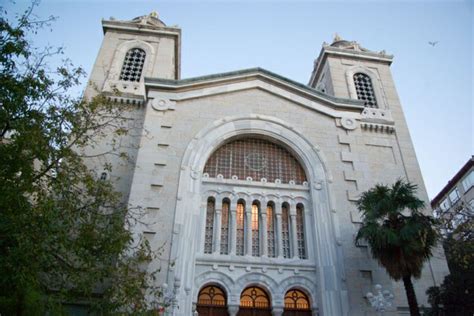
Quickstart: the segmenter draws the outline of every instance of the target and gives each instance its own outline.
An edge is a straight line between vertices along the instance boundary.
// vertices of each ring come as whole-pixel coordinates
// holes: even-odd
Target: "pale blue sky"
[[[356,40],[363,46],[372,50],[384,50],[395,56],[392,70],[397,89],[403,106],[430,198],[434,197],[474,152],[473,131],[473,1],[467,1],[331,1],[179,1],[114,1],[44,0],[36,12],[40,16],[54,15],[59,17],[51,32],[46,30],[38,35],[37,44],[63,45],[69,58],[77,65],[81,65],[90,73],[103,37],[100,19],[105,18],[130,19],[156,10],[167,25],[179,25],[182,29],[182,78],[259,66],[299,82],[307,83],[316,57],[319,53],[323,41],[330,42],[336,31],[345,39]],[[26,7],[25,0],[5,5],[10,12]],[[427,41],[439,41],[433,48]]]

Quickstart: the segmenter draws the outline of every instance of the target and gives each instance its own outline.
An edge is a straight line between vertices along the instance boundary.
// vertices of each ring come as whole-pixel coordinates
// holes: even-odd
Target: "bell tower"
[[[127,119],[118,123],[129,132],[125,135],[108,135],[98,140],[95,146],[88,147],[84,150],[89,158],[86,162],[97,174],[102,179],[110,179],[118,191],[122,193],[124,201],[128,200],[140,142],[143,131],[143,125],[146,109],[145,77],[159,78],[174,80],[180,78],[180,50],[181,32],[179,28],[166,26],[164,22],[160,20],[157,13],[153,12],[147,15],[137,17],[129,21],[120,21],[113,18],[102,21],[104,37],[93,68],[84,94],[85,98],[91,98],[97,95],[102,94],[118,105],[124,105],[122,117]]]
[[[180,79],[180,50],[181,32],[179,28],[166,26],[164,22],[160,20],[156,11],[147,15],[137,17],[129,21],[120,21],[113,18],[102,21],[104,38],[96,60],[90,76],[89,85],[86,91],[86,96],[92,96],[98,92],[113,95],[114,100],[133,104],[142,104],[145,98],[144,78],[148,77],[168,79]]]

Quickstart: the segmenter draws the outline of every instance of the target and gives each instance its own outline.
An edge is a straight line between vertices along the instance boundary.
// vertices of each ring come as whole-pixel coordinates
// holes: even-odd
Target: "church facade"
[[[403,285],[390,279],[371,257],[367,245],[353,243],[361,218],[354,204],[360,193],[378,183],[390,184],[400,177],[418,184],[421,198],[428,201],[417,159],[390,71],[393,56],[364,49],[358,43],[335,38],[333,43],[323,45],[307,85],[298,83],[264,69],[256,68],[186,79],[180,79],[180,61],[181,29],[167,26],[154,14],[127,21],[103,20],[104,39],[90,78],[89,96],[99,92],[107,94],[116,102],[130,104],[129,133],[119,141],[127,151],[129,159],[125,162],[112,155],[98,158],[91,165],[100,175],[113,181],[131,207],[140,207],[144,214],[142,221],[131,228],[138,239],[147,239],[155,251],[160,251],[159,260],[150,264],[150,271],[161,268],[157,283],[162,285],[171,303],[166,312],[172,315],[368,315],[372,313],[364,296],[378,283],[395,295],[393,305],[386,313],[396,315],[408,314]],[[425,289],[440,283],[448,270],[441,250],[427,263],[422,276],[415,284],[419,303],[427,306]],[[114,167],[110,173],[101,169],[106,161]],[[105,140],[101,146],[98,151],[109,146]]]

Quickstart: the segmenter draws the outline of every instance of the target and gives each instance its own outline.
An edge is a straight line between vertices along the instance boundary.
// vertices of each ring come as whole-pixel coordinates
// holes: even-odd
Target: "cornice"
[[[255,80],[259,80],[281,88],[304,98],[308,98],[319,101],[334,109],[342,109],[359,113],[364,109],[363,102],[359,100],[338,98],[325,94],[305,85],[261,68],[247,69],[224,73],[203,76],[179,80],[175,80],[156,78],[145,78],[145,87],[147,95],[150,89],[158,89],[176,92],[184,92],[189,91],[222,85],[228,85],[245,81]]]

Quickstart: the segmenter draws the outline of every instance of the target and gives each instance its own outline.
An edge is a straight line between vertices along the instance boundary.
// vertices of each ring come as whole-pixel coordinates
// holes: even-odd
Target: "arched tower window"
[[[251,217],[252,239],[252,255],[255,256],[259,256],[260,254],[260,217],[260,205],[258,201],[254,201],[252,205]]]
[[[270,202],[267,206],[267,228],[268,250],[268,256],[270,257],[274,257],[276,256],[275,245],[275,223],[274,208],[274,204]]]
[[[291,254],[290,253],[290,241],[289,220],[289,206],[287,203],[283,203],[282,208],[282,237],[283,253],[283,257],[286,258],[290,258]]]
[[[366,107],[374,108],[378,107],[374,89],[371,78],[367,75],[363,73],[356,73],[353,77],[355,87],[358,99],[363,100]]]
[[[223,202],[222,207],[221,231],[221,243],[220,248],[221,254],[228,254],[229,238],[229,212],[230,204],[229,200],[225,199]]]
[[[245,205],[242,200],[240,200],[237,205],[236,218],[237,223],[236,224],[236,254],[239,255],[244,255],[244,220],[245,216],[244,211]]]
[[[120,80],[136,82],[140,81],[141,76],[146,56],[145,50],[138,48],[131,48],[126,54],[122,67],[120,75]]]
[[[301,203],[297,205],[296,210],[297,211],[296,216],[296,223],[297,237],[298,251],[298,255],[300,259],[306,259],[306,248],[305,244],[304,225],[304,207]]]
[[[215,199],[211,197],[209,197],[207,203],[206,217],[205,236],[204,253],[208,254],[212,253],[213,247],[213,229],[214,225],[215,203]]]
[[[309,311],[310,309],[310,303],[307,295],[303,292],[299,290],[295,289],[288,290],[284,298],[285,312],[290,311]],[[301,315],[307,315],[305,314],[298,314]],[[294,315],[292,314],[287,314],[290,315]],[[307,314],[310,315],[312,314]]]

